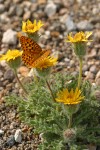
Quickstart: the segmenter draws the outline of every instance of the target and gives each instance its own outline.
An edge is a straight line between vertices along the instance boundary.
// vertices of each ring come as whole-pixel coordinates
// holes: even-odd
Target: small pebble
[[[5,32],[4,32],[2,40],[3,43],[12,44],[16,44],[17,42],[17,32],[12,30],[13,29],[9,29]]]
[[[5,144],[5,146],[7,146],[12,147],[15,143],[15,141],[14,136],[11,136],[11,138],[10,136]]]
[[[4,133],[4,131],[0,129],[0,135],[1,137]]]
[[[15,140],[17,143],[21,143],[22,139],[22,133],[21,129],[17,129],[14,136]]]
[[[57,7],[54,3],[50,2],[52,3],[47,4],[45,10],[46,13],[48,17],[53,17],[51,16],[55,15],[57,8]]]

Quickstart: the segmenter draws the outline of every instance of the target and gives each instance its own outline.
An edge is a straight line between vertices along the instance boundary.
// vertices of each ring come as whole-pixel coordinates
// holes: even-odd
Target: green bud
[[[20,66],[21,62],[21,57],[19,56],[20,57],[16,57],[14,60],[12,59],[8,61],[8,65],[13,69],[15,70]]]
[[[32,33],[27,33],[28,37],[35,41],[36,42],[38,42],[40,37],[41,36],[37,33],[39,32],[36,32]]]
[[[35,71],[36,75],[41,78],[48,78],[48,76],[49,76],[51,71],[51,67],[47,67],[49,68],[41,69],[43,70],[36,68]]]
[[[70,116],[71,116],[79,110],[79,105],[77,104],[75,105],[64,105],[65,110],[67,114],[67,117],[70,118]]]
[[[75,42],[77,43],[73,43],[73,46],[75,54],[80,58],[83,58],[86,54],[86,43],[84,42]]]

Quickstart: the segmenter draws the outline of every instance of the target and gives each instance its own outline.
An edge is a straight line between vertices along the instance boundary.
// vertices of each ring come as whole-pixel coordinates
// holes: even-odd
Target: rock
[[[0,63],[1,66],[4,67],[8,66],[8,65],[5,60],[2,60]]]
[[[4,75],[2,74],[4,73],[0,72],[0,78]],[[1,68],[0,67],[0,69],[1,69]]]
[[[30,10],[32,3],[29,1],[23,1],[22,6],[21,4],[22,10],[24,7],[24,12],[30,11]],[[34,4],[33,3],[33,5],[34,5]]]
[[[50,37],[50,31],[45,31],[45,35],[48,37]]]
[[[0,129],[0,135],[1,137],[4,133],[4,131]]]
[[[99,40],[100,40],[100,30],[98,30],[94,33],[94,37]]]
[[[54,15],[55,15],[57,8],[57,7],[54,3],[50,3],[46,5],[45,11],[48,17],[50,17]]]
[[[32,12],[36,11],[38,6],[37,3],[32,3],[31,6],[30,11],[31,9],[31,13]]]
[[[1,80],[0,82],[0,87],[4,86],[3,85],[3,82]]]
[[[67,12],[66,8],[62,8],[59,13],[61,15],[63,15],[67,13]]]
[[[2,4],[0,4],[0,13],[3,13],[5,10],[5,6]]]
[[[60,33],[56,31],[53,31],[49,34],[51,34],[51,36],[56,38],[59,37]]]
[[[88,71],[87,71],[84,73],[86,77],[85,79],[87,80],[88,79],[94,79],[94,74]]]
[[[7,13],[4,13],[0,15],[0,21],[3,25],[3,23],[8,23],[10,20],[7,15]]]
[[[16,142],[21,143],[22,139],[22,131],[19,129],[17,129],[14,136]]]
[[[12,69],[8,69],[4,74],[4,79],[6,80],[10,80],[11,82],[14,78],[15,77],[13,72]]]
[[[38,4],[42,5],[40,4],[46,4],[46,0],[38,0]]]
[[[68,32],[76,30],[76,26],[71,17],[69,16],[68,15],[65,21],[65,24],[67,28]]]
[[[3,1],[4,0],[0,0],[1,4]]]
[[[2,40],[3,43],[12,44],[16,44],[17,42],[17,32],[12,30],[13,29],[9,29],[5,32],[4,32]]]
[[[31,14],[31,12],[30,11],[26,11],[26,12],[23,17],[23,20],[26,20],[30,18]]]
[[[20,17],[22,16],[24,12],[21,6],[19,5],[17,5],[16,10],[16,15]]]
[[[14,0],[14,3],[18,3],[22,2],[22,0]]]
[[[31,2],[35,3],[37,0],[31,0]]]
[[[64,60],[65,62],[69,63],[70,61],[70,59],[66,57]]]
[[[66,25],[68,32],[76,30],[76,25],[73,21],[71,17],[68,15],[66,14],[60,17],[60,22]]]
[[[18,70],[18,71],[22,76],[27,77],[28,73],[29,73],[29,69],[27,67],[23,66],[21,66]]]
[[[93,25],[98,24],[96,23],[100,21],[100,17],[98,16],[94,16],[96,17],[92,17],[91,16],[90,21]],[[98,27],[97,29],[99,29]]]
[[[100,78],[100,71],[98,71],[98,73],[96,75],[96,79]]]
[[[16,5],[12,5],[9,9],[8,15],[11,16],[16,14]]]
[[[75,67],[75,61],[74,60],[70,60],[70,67]]]
[[[65,24],[66,20],[68,15],[66,14],[60,17],[60,22]]]
[[[96,8],[98,7],[94,7],[92,11],[93,15],[95,15],[99,13],[99,9]]]
[[[83,64],[83,72],[88,71],[89,67],[89,66],[85,64],[84,66]]]
[[[96,85],[99,86],[100,86],[100,78],[96,78],[98,79],[95,79]]]
[[[90,72],[94,73],[95,75],[97,72],[97,67],[94,65],[90,67]]]
[[[96,50],[92,49],[90,53],[89,53],[87,57],[90,58],[94,57],[98,54],[96,54]]]
[[[8,91],[12,91],[12,83],[10,83],[6,85],[6,90]]]
[[[88,20],[82,20],[84,21],[80,21],[77,25],[77,28],[80,30],[92,30],[93,29],[93,25],[91,23],[90,24]]]
[[[9,137],[7,141],[4,145],[6,146],[10,146],[10,147],[14,145],[15,143],[15,141],[14,136],[10,136],[12,137]]]
[[[43,134],[44,133],[40,133],[39,137],[42,143],[44,141]]]
[[[82,4],[83,0],[78,0],[76,1],[80,4]]]

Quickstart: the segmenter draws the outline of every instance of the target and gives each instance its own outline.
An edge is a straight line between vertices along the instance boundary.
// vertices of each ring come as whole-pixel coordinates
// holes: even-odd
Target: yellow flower
[[[28,33],[33,33],[39,30],[43,25],[43,23],[39,20],[37,23],[35,19],[33,23],[29,20],[26,21],[28,22],[24,22],[23,20],[22,25],[22,31]]]
[[[6,54],[5,55],[1,55],[0,57],[0,61],[5,60],[8,62],[11,60],[17,59],[16,58],[21,56],[22,55],[22,51],[20,51],[16,49],[12,50],[8,50]]]
[[[72,105],[79,104],[84,98],[84,96],[81,96],[81,92],[77,87],[74,92],[72,88],[69,92],[67,88],[65,89],[61,90],[63,91],[58,92],[56,100],[58,102],[64,103],[66,105]]]
[[[76,33],[73,37],[72,33],[68,33],[70,34],[67,36],[68,41],[67,39],[66,42],[76,43],[77,42],[85,42],[92,41],[87,39],[92,35],[92,32],[87,32],[85,33],[81,31],[81,32]]]
[[[53,57],[49,56],[45,58],[39,62],[37,64],[35,68],[37,68],[41,70],[55,65],[57,62],[57,58],[55,58],[52,56]]]

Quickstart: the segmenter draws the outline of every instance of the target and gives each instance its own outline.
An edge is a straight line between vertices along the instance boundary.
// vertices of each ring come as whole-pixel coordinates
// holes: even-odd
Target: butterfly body
[[[22,58],[22,59],[27,66],[31,68],[33,67],[37,67],[36,66],[38,63],[39,62],[41,61],[50,54],[50,50],[42,50],[42,48],[33,40],[25,36],[21,36],[20,39],[21,46],[23,51]]]

